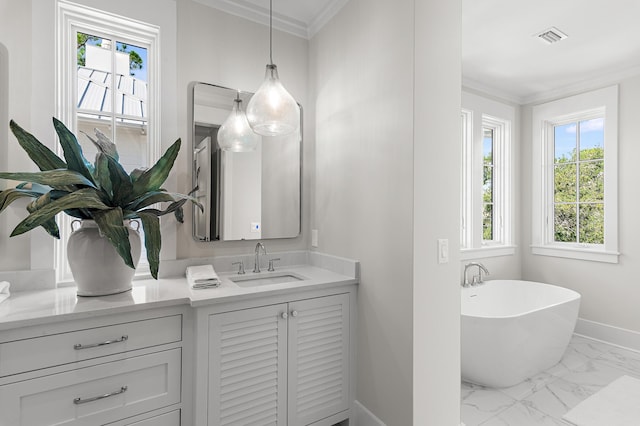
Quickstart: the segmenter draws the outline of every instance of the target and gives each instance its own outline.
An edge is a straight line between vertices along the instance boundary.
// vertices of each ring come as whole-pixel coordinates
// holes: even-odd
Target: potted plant
[[[29,214],[12,232],[12,237],[42,226],[54,238],[59,238],[59,229],[54,216],[62,212],[82,221],[81,227],[73,232],[68,243],[68,260],[80,295],[105,295],[129,290],[141,248],[139,234],[128,224],[132,220],[139,220],[144,231],[146,249],[151,275],[157,280],[161,244],[160,217],[172,212],[182,222],[182,207],[188,200],[203,208],[189,195],[168,192],[161,187],[167,178],[178,155],[181,143],[180,138],[165,152],[155,165],[148,169],[137,169],[128,174],[120,163],[115,144],[96,129],[96,139],[88,137],[98,149],[94,165],[87,161],[75,136],[55,117],[53,123],[64,154],[64,161],[12,120],[10,126],[19,143],[40,170],[36,172],[13,173],[7,172],[0,173],[0,179],[24,182],[17,186],[0,192],[0,213],[15,200],[26,197],[35,199],[26,207]],[[163,210],[154,208],[155,203],[171,203]]]

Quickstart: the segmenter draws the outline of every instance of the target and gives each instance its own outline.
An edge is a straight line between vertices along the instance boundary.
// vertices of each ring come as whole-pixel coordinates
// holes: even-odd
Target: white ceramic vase
[[[135,270],[126,265],[113,246],[106,237],[102,235],[95,221],[89,220],[82,220],[79,228],[74,230],[70,236],[67,245],[67,255],[70,268],[77,286],[77,295],[82,296],[101,296],[125,292],[132,289],[132,280],[135,274]],[[131,227],[131,223],[126,223],[128,231],[134,265],[137,266],[141,255],[141,239],[137,230]]]

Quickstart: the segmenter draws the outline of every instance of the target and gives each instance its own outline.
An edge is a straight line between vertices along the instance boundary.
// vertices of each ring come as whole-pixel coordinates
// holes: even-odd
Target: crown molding
[[[308,39],[310,39],[319,32],[321,28],[325,25],[347,4],[349,0],[332,0],[316,17],[308,26]]]
[[[557,89],[534,94],[523,98],[522,105],[533,105],[547,102],[564,97],[570,96],[608,86],[618,83],[626,79],[640,75],[640,66],[635,66],[626,69],[610,73],[597,77],[585,80]]]
[[[635,66],[622,70],[609,73],[605,75],[588,79],[556,89],[545,91],[524,96],[519,96],[496,87],[464,77],[462,79],[462,86],[509,103],[523,106],[528,105],[535,105],[578,94],[615,84],[632,77],[640,76],[640,66]]]
[[[349,0],[332,0],[327,5],[310,23],[273,11],[273,28],[308,40],[320,30]],[[269,9],[258,6],[245,0],[193,0],[196,2],[222,11],[269,27]]]

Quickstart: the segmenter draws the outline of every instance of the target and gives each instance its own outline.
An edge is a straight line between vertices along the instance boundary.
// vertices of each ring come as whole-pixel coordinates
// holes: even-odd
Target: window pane
[[[90,136],[91,138],[96,139],[95,133],[95,129],[97,129],[111,139],[111,124],[107,117],[98,114],[78,113],[78,118],[77,122],[78,128],[78,141],[82,148],[84,156],[88,161],[93,162],[97,153],[97,149],[93,143],[89,139],[86,135]]]
[[[493,164],[493,129],[488,129],[484,128],[483,131],[483,164]]]
[[[111,88],[112,82],[110,70],[111,59],[110,40],[84,33],[77,33],[77,64],[78,70],[77,87],[77,105],[79,117],[84,113],[98,116],[97,118],[109,120],[109,115],[104,116],[99,113],[110,113],[112,109],[112,92]]]
[[[488,241],[493,240],[493,204],[485,204],[483,210],[483,240]]]
[[[593,204],[580,204],[579,208],[580,212],[580,243],[600,244],[604,244],[604,205],[600,203]]]
[[[580,133],[580,160],[600,159],[604,158],[604,118],[598,118],[596,119],[582,121],[579,123]]]
[[[129,173],[134,169],[149,166],[147,156],[147,136],[146,127],[139,124],[121,123],[117,122],[116,133],[117,147],[119,155],[119,160],[125,170]]]
[[[563,163],[576,161],[576,148],[577,144],[576,139],[576,123],[571,123],[559,126],[554,126],[554,157],[556,163]]]
[[[554,208],[554,241],[561,242],[576,242],[577,224],[576,204],[557,204]]]
[[[483,202],[493,202],[493,167],[489,166],[483,166]]]
[[[602,160],[597,161],[581,162],[579,166],[580,176],[580,185],[579,189],[580,193],[580,201],[590,202],[595,201],[604,201],[604,161]]]
[[[554,198],[555,202],[575,202],[577,198],[576,187],[577,180],[576,169],[576,164],[563,164],[555,166],[554,181]]]
[[[143,129],[146,135],[147,113],[147,49],[117,41],[115,54],[116,60],[116,85],[117,89],[116,108],[117,120],[119,124],[136,127],[139,129]]]

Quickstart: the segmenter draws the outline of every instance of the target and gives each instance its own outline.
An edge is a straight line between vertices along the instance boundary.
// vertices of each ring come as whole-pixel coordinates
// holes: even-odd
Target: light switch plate
[[[449,262],[449,244],[448,239],[438,239],[438,263],[440,264],[444,264]]]

